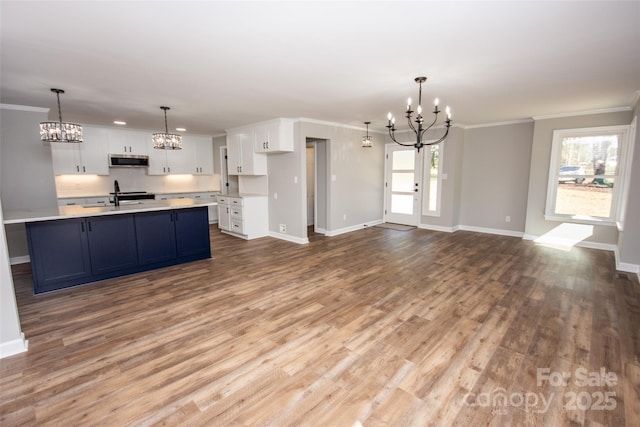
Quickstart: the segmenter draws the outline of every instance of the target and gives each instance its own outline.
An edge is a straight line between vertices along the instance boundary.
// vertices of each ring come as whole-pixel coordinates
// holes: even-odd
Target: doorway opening
[[[220,164],[221,194],[233,194],[239,192],[238,176],[228,175],[227,148],[225,145],[220,148]]]
[[[316,138],[306,138],[306,176],[307,186],[306,190],[307,198],[306,202],[307,214],[307,230],[324,235],[327,232],[329,224],[329,212],[328,193],[329,189],[328,172],[328,140]]]

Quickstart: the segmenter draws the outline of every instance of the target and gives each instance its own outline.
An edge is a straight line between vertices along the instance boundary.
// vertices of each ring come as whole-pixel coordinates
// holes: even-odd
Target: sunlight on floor
[[[577,244],[593,234],[593,226],[581,224],[563,223],[545,234],[534,240],[535,243],[544,246],[569,251]]]

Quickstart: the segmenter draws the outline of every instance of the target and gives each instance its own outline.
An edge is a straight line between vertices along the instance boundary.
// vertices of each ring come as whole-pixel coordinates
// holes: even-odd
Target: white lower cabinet
[[[260,237],[264,237],[268,235],[268,203],[267,196],[248,196],[234,197],[219,195],[217,196],[218,206],[218,227],[225,233],[246,239],[251,239]]]

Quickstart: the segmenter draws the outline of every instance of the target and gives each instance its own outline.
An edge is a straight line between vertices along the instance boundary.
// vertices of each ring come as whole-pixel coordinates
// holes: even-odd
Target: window
[[[442,152],[441,144],[436,144],[425,147],[424,156],[423,179],[424,177],[423,187],[424,191],[422,201],[422,214],[428,216],[440,216],[440,205],[442,178],[441,168]]]
[[[625,182],[626,163],[628,156],[627,137],[629,126],[611,126],[595,128],[560,130],[554,131],[550,167],[546,209],[546,219],[601,223],[606,222],[613,223],[619,219],[618,213]]]

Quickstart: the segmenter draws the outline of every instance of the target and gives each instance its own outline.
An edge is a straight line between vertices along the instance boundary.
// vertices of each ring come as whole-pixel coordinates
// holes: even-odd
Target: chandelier
[[[40,137],[43,142],[78,143],[83,143],[83,135],[82,126],[77,124],[63,122],[61,114],[60,95],[65,90],[52,88],[50,91],[56,93],[57,98],[58,114],[59,122],[50,121],[42,122],[40,124]]]
[[[422,90],[422,83],[426,81],[427,77],[416,77],[415,82],[419,84],[419,94],[417,110],[417,115],[412,124],[412,115],[414,112],[411,105],[411,98],[408,98],[406,112],[405,112],[409,127],[412,129],[416,136],[416,143],[402,143],[396,140],[395,135],[395,117],[389,112],[388,117],[388,125],[386,126],[389,130],[389,135],[394,142],[403,146],[414,146],[419,152],[422,147],[437,144],[441,142],[447,137],[451,123],[451,115],[450,108],[447,106],[445,110],[447,117],[444,123],[446,130],[443,136],[437,140],[427,142],[423,141],[423,136],[425,132],[433,127],[436,123],[438,115],[441,111],[438,107],[439,101],[437,97],[434,102],[435,107],[433,112],[434,116],[433,120],[429,125],[425,127],[422,112],[421,100]]]
[[[165,128],[165,133],[154,133],[152,136],[154,149],[177,150],[182,149],[182,135],[168,133],[167,118],[167,111],[171,108],[164,106],[159,107],[164,110]]]
[[[362,147],[368,148],[372,147],[373,138],[368,134],[368,125],[372,122],[367,121],[363,123],[366,125],[366,136],[363,137],[362,142]]]

